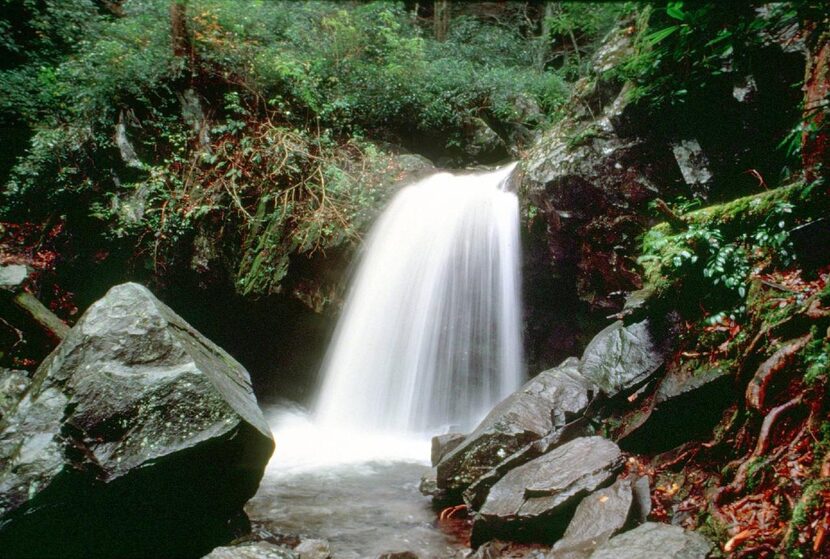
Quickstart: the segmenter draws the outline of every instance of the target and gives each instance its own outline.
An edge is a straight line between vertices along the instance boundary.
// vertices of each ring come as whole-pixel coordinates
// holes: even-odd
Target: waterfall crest
[[[322,427],[380,432],[426,433],[448,428],[470,430],[493,405],[519,387],[523,379],[520,325],[518,199],[504,188],[516,164],[492,171],[459,175],[439,173],[400,190],[370,232],[322,370],[323,383],[315,407],[316,422]]]

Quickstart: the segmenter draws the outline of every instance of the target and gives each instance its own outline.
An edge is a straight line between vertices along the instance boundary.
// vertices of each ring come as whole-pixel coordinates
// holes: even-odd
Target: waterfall
[[[323,383],[316,403],[315,419],[320,427],[394,433],[433,433],[443,429],[471,429],[492,406],[519,387],[523,379],[520,325],[518,199],[504,188],[516,164],[492,171],[457,175],[438,173],[399,191],[370,232],[322,369]]]

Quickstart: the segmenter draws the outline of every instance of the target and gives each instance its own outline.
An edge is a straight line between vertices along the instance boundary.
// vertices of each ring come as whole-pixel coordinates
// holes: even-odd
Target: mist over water
[[[523,379],[520,327],[519,272],[519,217],[517,196],[504,188],[516,164],[493,171],[458,175],[439,173],[401,190],[368,235],[359,266],[324,363],[323,383],[314,411],[315,423],[322,429],[351,430],[368,434],[390,433],[431,435],[446,429],[470,430],[496,402],[518,389]]]

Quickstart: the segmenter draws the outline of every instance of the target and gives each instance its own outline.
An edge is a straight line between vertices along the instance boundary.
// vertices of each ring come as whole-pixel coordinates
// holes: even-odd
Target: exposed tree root
[[[781,373],[789,370],[788,366],[800,350],[804,348],[812,338],[809,333],[786,344],[760,365],[753,378],[749,383],[746,390],[746,403],[749,408],[760,411],[766,408],[767,402],[767,393],[770,386]]]

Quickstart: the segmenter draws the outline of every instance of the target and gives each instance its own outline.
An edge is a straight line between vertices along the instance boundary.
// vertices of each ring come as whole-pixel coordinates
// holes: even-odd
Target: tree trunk
[[[187,24],[186,14],[187,4],[186,0],[173,0],[170,7],[171,25],[171,38],[174,57],[188,57],[192,54],[191,41]]]
[[[547,62],[550,44],[550,20],[554,15],[554,8],[551,2],[546,1],[543,8],[540,26],[540,32],[536,56],[536,66],[539,71],[543,71]]]
[[[434,31],[435,39],[439,41],[444,41],[446,38],[448,33],[450,20],[450,4],[449,0],[435,0],[433,17],[434,23]]]

